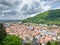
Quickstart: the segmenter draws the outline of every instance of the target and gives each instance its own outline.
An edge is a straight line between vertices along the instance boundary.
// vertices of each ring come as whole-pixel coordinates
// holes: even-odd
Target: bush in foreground
[[[51,45],[51,42],[49,40],[46,45]]]
[[[60,42],[59,41],[55,41],[54,40],[47,42],[47,44],[45,45],[60,45]]]
[[[51,45],[58,45],[58,42],[56,41],[51,41]]]
[[[2,45],[22,45],[21,39],[13,35],[7,35],[4,39],[3,38]]]

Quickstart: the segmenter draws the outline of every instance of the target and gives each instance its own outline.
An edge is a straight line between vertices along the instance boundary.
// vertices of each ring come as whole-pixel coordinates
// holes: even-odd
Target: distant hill
[[[21,23],[23,21],[21,20],[0,20],[0,23]]]
[[[60,24],[60,9],[55,9],[57,10],[50,10],[39,14],[33,17],[29,18],[26,19],[21,22],[23,23],[34,23],[41,24],[39,23],[46,24]]]

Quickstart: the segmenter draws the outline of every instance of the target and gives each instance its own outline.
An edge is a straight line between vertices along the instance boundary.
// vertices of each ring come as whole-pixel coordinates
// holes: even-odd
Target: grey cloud
[[[26,4],[22,7],[21,11],[26,11],[28,9],[28,5]]]
[[[39,9],[36,10],[36,8],[40,7],[40,3],[39,2],[35,2],[30,6],[32,7],[28,8],[29,7],[26,3],[22,8],[21,11],[26,11],[22,13],[25,15],[29,15],[34,14],[38,12],[40,12],[38,11],[42,9],[37,10]]]
[[[15,0],[1,0],[0,3],[1,4],[8,6],[16,6],[21,4],[22,2],[23,1]]]
[[[21,19],[26,18],[33,14],[39,13],[39,12],[43,11],[40,4],[42,2],[39,2],[35,0],[33,0],[32,4],[29,4],[29,2],[27,3],[21,1],[23,0],[0,0],[0,19]],[[20,6],[23,5],[22,7]],[[26,1],[27,1],[28,0],[26,0]],[[42,1],[43,1],[44,0],[42,0]],[[46,0],[46,1],[47,1],[48,0]],[[29,6],[30,6],[30,7],[29,8]],[[5,10],[6,10],[6,11],[5,12]],[[10,11],[9,12],[9,10],[10,10]],[[2,17],[2,15],[3,15],[3,16]]]

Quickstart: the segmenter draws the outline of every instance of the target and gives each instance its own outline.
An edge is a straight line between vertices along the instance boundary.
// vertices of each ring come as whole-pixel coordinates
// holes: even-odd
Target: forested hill
[[[60,24],[60,9],[55,9],[57,10],[50,10],[39,14],[33,17],[25,19],[24,21],[23,19],[23,23],[34,23],[41,24],[39,23],[50,24]]]

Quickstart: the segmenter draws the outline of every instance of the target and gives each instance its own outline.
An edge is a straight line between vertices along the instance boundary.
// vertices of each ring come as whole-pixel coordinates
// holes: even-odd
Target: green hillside
[[[34,23],[41,24],[39,23],[46,24],[60,24],[60,9],[55,9],[57,10],[50,10],[39,14],[33,17],[23,20],[22,24],[23,23]]]

